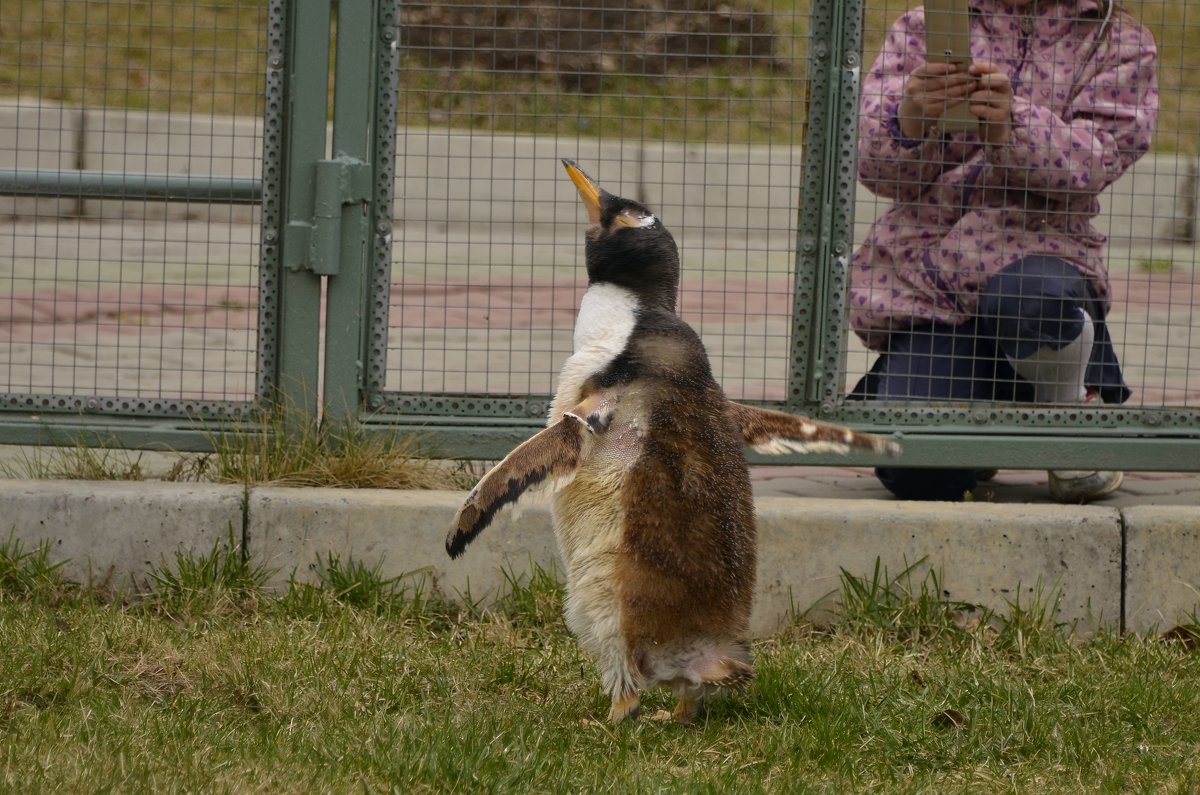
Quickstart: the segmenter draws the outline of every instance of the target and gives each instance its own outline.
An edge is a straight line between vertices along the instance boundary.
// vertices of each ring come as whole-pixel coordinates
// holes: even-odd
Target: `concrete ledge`
[[[5,539],[12,531],[27,549],[46,542],[54,560],[65,561],[64,576],[82,583],[124,585],[166,560],[170,561],[177,551],[208,551],[231,532],[239,539],[242,531],[244,490],[239,486],[137,482],[32,481],[0,480],[0,532]]]
[[[833,606],[833,597],[840,596],[840,571],[869,578],[878,558],[892,578],[920,560],[910,579],[915,588],[930,569],[938,574],[945,598],[982,605],[1006,615],[1010,602],[1028,606],[1040,584],[1044,598],[1057,586],[1063,596],[1058,620],[1074,624],[1084,633],[1102,626],[1119,626],[1121,611],[1121,516],[1113,508],[1023,504],[856,502],[849,509],[844,499],[759,498],[759,589],[755,619],[755,630],[768,631],[785,619],[792,604],[801,611],[813,605]]]
[[[1126,629],[1135,632],[1170,629],[1200,611],[1200,509],[1183,506],[1143,506],[1127,508],[1124,512],[1126,531]]]
[[[424,570],[438,594],[457,601],[467,596],[487,603],[506,591],[505,568],[519,574],[530,571],[533,563],[548,568],[557,564],[557,551],[548,506],[523,507],[519,512],[506,509],[457,562],[449,560],[444,548],[444,538],[454,515],[465,497],[465,492],[262,488],[252,491],[248,506],[248,549],[277,572],[272,584],[284,586],[294,570],[301,581],[313,581],[312,566],[331,552],[344,558],[348,555],[371,565],[381,560],[384,575],[397,576]]]
[[[1131,629],[1176,620],[1200,602],[1200,559],[1194,551],[1200,541],[1200,512],[1187,508],[1130,508],[1125,511],[1129,528],[1128,568],[1122,572],[1123,516],[1117,508],[1016,504],[931,504],[786,497],[759,497],[759,584],[752,630],[759,635],[775,631],[795,613],[816,606],[819,616],[839,593],[842,568],[857,576],[871,576],[877,556],[893,577],[915,562],[914,585],[932,568],[939,573],[944,596],[1005,611],[1013,600],[1028,606],[1040,583],[1045,595],[1057,587],[1063,596],[1058,620],[1075,624],[1081,632],[1121,625],[1123,576]],[[300,580],[312,580],[314,564],[328,553],[381,565],[388,577],[423,571],[439,595],[489,602],[507,589],[503,569],[522,575],[535,564],[548,568],[558,565],[548,506],[541,500],[518,511],[505,510],[459,561],[449,561],[443,550],[444,534],[465,493],[364,490],[257,488],[245,499],[240,486],[42,481],[0,481],[0,521],[28,546],[48,540],[54,559],[70,561],[64,573],[77,580],[125,582],[181,550],[207,551],[232,528],[241,533],[250,554],[276,571],[271,585],[283,587],[294,572]]]

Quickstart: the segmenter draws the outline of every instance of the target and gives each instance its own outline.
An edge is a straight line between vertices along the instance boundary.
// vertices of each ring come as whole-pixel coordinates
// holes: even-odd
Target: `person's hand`
[[[902,99],[898,108],[897,115],[901,131],[908,139],[921,139],[947,109],[966,101],[976,87],[977,78],[960,65],[942,62],[930,62],[916,68],[905,81]]]
[[[1008,142],[1011,134],[1013,89],[1009,77],[1001,69],[991,62],[982,61],[974,63],[970,66],[969,72],[977,81],[976,88],[969,94],[970,112],[981,120],[981,137],[985,142],[996,145],[1002,145]]]

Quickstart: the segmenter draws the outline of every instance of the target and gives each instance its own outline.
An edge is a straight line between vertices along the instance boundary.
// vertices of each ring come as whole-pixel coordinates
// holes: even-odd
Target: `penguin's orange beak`
[[[587,211],[590,223],[595,224],[600,223],[600,201],[602,190],[572,161],[564,158],[562,162],[570,178],[577,188]]]

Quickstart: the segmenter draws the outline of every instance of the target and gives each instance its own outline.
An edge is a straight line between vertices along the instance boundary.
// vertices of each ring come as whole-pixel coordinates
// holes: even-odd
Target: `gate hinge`
[[[342,210],[344,206],[369,201],[372,189],[371,166],[367,163],[345,155],[331,160],[320,160],[315,163],[314,208],[312,221],[290,221],[284,229],[284,266],[292,270],[308,270],[318,275],[334,275],[338,274]]]

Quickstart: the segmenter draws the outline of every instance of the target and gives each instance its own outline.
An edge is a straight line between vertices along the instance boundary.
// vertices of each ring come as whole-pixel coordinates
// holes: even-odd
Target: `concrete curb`
[[[5,539],[11,531],[26,549],[47,542],[52,560],[64,561],[63,574],[78,582],[122,586],[182,550],[207,551],[231,534],[241,537],[244,509],[244,491],[241,487],[204,484],[166,484],[139,482],[81,482],[0,480],[0,533]]]
[[[761,496],[757,501],[759,526],[759,584],[752,630],[760,635],[775,631],[797,612],[828,610],[838,593],[840,570],[869,578],[878,559],[892,577],[920,560],[911,577],[916,586],[930,569],[938,573],[943,596],[1006,612],[1013,601],[1025,606],[1056,588],[1062,593],[1059,619],[1086,633],[1102,626],[1137,631],[1173,626],[1200,605],[1200,511],[1186,507],[1112,507],[974,503],[954,504]],[[423,570],[438,593],[453,600],[468,597],[486,603],[506,589],[505,570],[520,575],[537,565],[550,569],[558,560],[548,508],[544,503],[503,513],[458,562],[447,559],[442,546],[446,528],[464,496],[462,492],[263,488],[198,484],[43,481],[0,481],[0,519],[26,547],[48,542],[53,559],[65,561],[65,576],[84,582],[124,583],[182,551],[205,552],[234,529],[251,555],[276,571],[271,584],[282,588],[294,572],[299,580],[312,580],[312,563],[329,552],[381,566],[388,577]]]
[[[1200,615],[1200,510],[1181,506],[1142,506],[1126,508],[1123,512],[1126,535],[1126,563],[1125,609],[1127,626],[1138,628],[1157,626],[1165,629],[1175,626],[1182,617]]]

